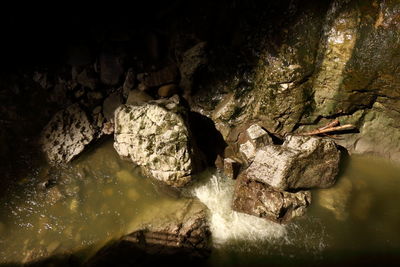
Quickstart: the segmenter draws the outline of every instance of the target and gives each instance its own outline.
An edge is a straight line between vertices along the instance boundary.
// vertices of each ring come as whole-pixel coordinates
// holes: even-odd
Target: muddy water
[[[198,177],[200,181],[185,192],[197,197],[209,207],[214,249],[208,262],[209,266],[232,265],[322,265],[355,262],[374,263],[390,263],[400,258],[400,193],[400,168],[379,159],[354,156],[334,187],[330,189],[313,191],[313,202],[306,216],[286,225],[280,225],[250,216],[234,212],[230,208],[231,193],[234,183],[208,170]],[[88,257],[106,242],[132,230],[143,222],[169,211],[164,208],[174,206],[181,201],[156,191],[150,181],[140,175],[138,170],[132,164],[120,160],[109,141],[82,156],[67,168],[52,169],[45,165],[32,171],[17,184],[9,189],[0,201],[0,264],[26,262],[56,254],[75,253],[80,261]]]
[[[142,177],[131,163],[120,160],[112,146],[112,142],[107,142],[100,147],[84,155],[67,168],[52,169],[45,165],[26,176],[16,185],[8,190],[7,194],[0,201],[0,263],[13,263],[28,262],[55,254],[72,253],[79,253],[83,255],[82,260],[93,253],[100,246],[111,239],[119,237],[155,215],[148,211],[163,215],[158,206],[172,205],[179,200],[157,193],[149,180]]]

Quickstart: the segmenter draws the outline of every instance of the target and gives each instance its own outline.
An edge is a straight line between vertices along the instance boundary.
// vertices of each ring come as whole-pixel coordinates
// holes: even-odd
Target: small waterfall
[[[225,178],[218,174],[212,174],[210,178],[205,183],[196,185],[189,191],[208,207],[211,213],[210,225],[213,237],[213,242],[216,247],[229,243],[233,243],[251,241],[265,241],[272,242],[278,239],[285,239],[287,235],[287,230],[285,226],[259,218],[241,213],[236,212],[232,210],[231,206],[235,181]]]

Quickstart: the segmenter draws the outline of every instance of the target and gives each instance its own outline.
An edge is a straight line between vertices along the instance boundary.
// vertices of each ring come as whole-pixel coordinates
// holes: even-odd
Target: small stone
[[[105,122],[103,125],[102,132],[103,134],[110,135],[114,133],[114,123],[110,122]]]
[[[167,84],[169,85],[164,85],[159,88],[158,91],[158,95],[161,97],[169,97],[177,93],[178,92],[178,88],[176,84]]]
[[[84,88],[80,88],[74,92],[75,99],[76,98],[81,98],[85,93],[85,92]]]

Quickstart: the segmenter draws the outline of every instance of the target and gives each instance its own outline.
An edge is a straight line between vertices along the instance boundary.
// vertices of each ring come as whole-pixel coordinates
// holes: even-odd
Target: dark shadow
[[[215,128],[215,124],[211,119],[196,112],[189,112],[189,122],[191,131],[195,139],[200,150],[205,154],[207,163],[210,166],[214,166],[217,155],[223,155],[224,150],[227,145],[222,136],[220,132]]]
[[[337,148],[338,148],[340,152],[340,156],[339,171],[336,177],[338,178],[342,177],[348,167],[348,166],[350,162],[350,156],[346,148],[342,146],[338,145],[337,144]]]

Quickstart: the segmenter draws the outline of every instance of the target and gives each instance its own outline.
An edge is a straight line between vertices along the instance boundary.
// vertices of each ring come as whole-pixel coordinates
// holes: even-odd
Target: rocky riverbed
[[[337,221],[348,218],[347,202],[357,185],[342,176],[349,163],[349,155],[363,154],[382,157],[396,163],[400,160],[399,110],[400,96],[398,84],[400,5],[396,1],[358,0],[300,1],[228,1],[221,3],[206,1],[189,6],[178,0],[168,7],[164,4],[145,6],[140,14],[147,19],[141,20],[121,11],[112,25],[98,29],[85,19],[74,21],[70,35],[58,35],[60,46],[51,53],[39,49],[44,57],[15,61],[0,77],[0,126],[1,194],[12,194],[9,188],[27,184],[34,190],[25,192],[30,202],[17,211],[12,207],[18,200],[5,200],[9,212],[30,214],[33,205],[63,205],[72,211],[78,209],[81,188],[87,183],[87,177],[101,176],[104,181],[123,180],[134,173],[161,198],[176,198],[177,204],[164,209],[172,215],[162,222],[155,217],[128,231],[102,239],[109,241],[92,259],[84,262],[89,265],[108,264],[108,257],[118,257],[118,251],[135,251],[137,256],[127,261],[144,264],[153,255],[171,255],[191,261],[209,257],[212,244],[213,215],[207,200],[199,203],[193,186],[201,186],[204,171],[215,170],[208,176],[220,192],[224,192],[234,216],[249,216],[281,229],[307,217],[316,194],[320,205],[333,212]],[[105,141],[113,143],[113,149],[125,163],[105,158],[93,165],[81,163]],[[52,255],[62,244],[50,243],[25,253],[23,261],[30,262]],[[126,194],[134,200],[138,195],[136,186],[129,184]],[[47,48],[51,36],[37,41]],[[105,189],[104,197],[115,194],[113,189]],[[96,174],[99,169],[98,164],[104,164],[105,173]],[[49,221],[38,221],[40,226],[51,227]],[[365,200],[367,209],[372,201],[366,193]],[[102,207],[104,200],[98,199],[98,204]]]

